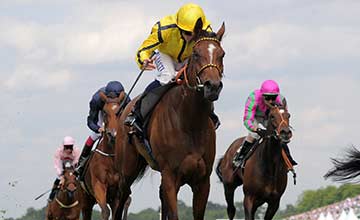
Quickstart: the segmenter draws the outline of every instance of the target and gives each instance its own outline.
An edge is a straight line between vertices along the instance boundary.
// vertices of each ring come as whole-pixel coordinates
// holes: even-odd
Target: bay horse
[[[355,148],[356,147],[353,147],[346,149],[346,153],[345,158],[339,159],[331,158],[334,167],[326,173],[324,177],[326,178],[330,178],[336,181],[344,182],[351,181],[360,175],[360,151]]]
[[[83,192],[78,181],[74,172],[74,167],[72,166],[70,161],[64,161],[64,182],[60,184],[60,188],[56,194],[54,200],[49,203],[47,207],[45,216],[46,220],[79,220],[80,213],[82,209]]]
[[[224,187],[225,198],[227,203],[227,211],[229,219],[234,219],[236,209],[234,205],[234,192],[237,187],[243,185],[244,201],[245,219],[249,220],[253,220],[256,211],[258,207],[265,203],[269,204],[268,205],[264,219],[267,220],[272,219],[279,207],[280,199],[286,188],[287,184],[287,177],[288,169],[292,167],[282,148],[282,144],[290,142],[292,135],[289,124],[289,119],[290,115],[288,112],[285,99],[282,106],[275,106],[268,104],[270,111],[268,117],[268,123],[266,127],[267,135],[254,144],[254,146],[247,158],[244,168],[234,169],[232,161],[237,150],[242,144],[245,137],[236,139],[230,146],[223,157],[219,161],[216,172]]]
[[[107,204],[111,205],[112,217],[113,220],[119,203],[117,192],[119,177],[118,173],[114,170],[114,153],[115,139],[117,132],[117,113],[120,109],[120,105],[125,97],[125,93],[123,90],[117,98],[109,98],[102,92],[99,94],[102,101],[105,103],[102,110],[105,131],[99,143],[89,159],[84,174],[84,181],[87,192],[86,201],[83,210],[84,220],[91,220],[92,210],[95,203],[98,203],[101,209],[102,220],[108,220],[110,215],[110,211]]]
[[[215,157],[215,132],[214,125],[209,117],[212,106],[212,102],[218,99],[222,87],[223,67],[223,58],[225,53],[221,46],[221,40],[225,30],[224,23],[217,33],[203,31],[201,20],[199,20],[194,30],[195,35],[192,54],[183,73],[184,83],[173,87],[163,96],[156,106],[150,118],[146,132],[150,144],[152,148],[152,152],[157,164],[149,163],[152,168],[161,173],[161,188],[163,193],[162,206],[167,208],[163,219],[178,220],[177,195],[181,185],[188,184],[193,192],[193,215],[195,220],[203,220],[210,187],[210,177]],[[130,129],[124,125],[124,120],[133,107],[136,100],[132,100],[126,107],[119,120],[118,136],[116,137],[115,160],[117,168],[120,173],[120,200],[119,213],[121,213],[125,202],[131,191],[130,187],[135,180],[141,178],[148,164],[145,159],[147,155],[144,149],[143,142],[135,136],[129,136]],[[118,220],[122,217],[117,213]]]

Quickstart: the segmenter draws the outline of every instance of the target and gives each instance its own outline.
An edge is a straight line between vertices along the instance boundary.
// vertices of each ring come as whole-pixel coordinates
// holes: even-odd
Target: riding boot
[[[81,153],[79,160],[78,165],[75,171],[77,175],[81,177],[85,164],[90,154],[92,147],[92,145],[85,144]]]
[[[253,144],[245,140],[242,146],[236,152],[233,159],[233,166],[236,168],[240,166],[245,158],[245,157],[250,150]]]
[[[59,183],[60,183],[60,179],[57,178],[54,182],[52,189],[49,196],[48,201],[49,202],[53,201],[53,200],[55,197],[58,187]]]
[[[283,146],[282,144],[284,150],[290,161],[293,166],[295,166],[299,164],[294,160],[290,154],[290,151],[288,145],[284,143]]]

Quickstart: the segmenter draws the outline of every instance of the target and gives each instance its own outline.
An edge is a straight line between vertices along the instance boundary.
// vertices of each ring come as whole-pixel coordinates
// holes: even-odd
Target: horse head
[[[70,199],[71,198],[72,198],[74,194],[74,193],[77,189],[77,179],[75,174],[74,173],[74,168],[71,162],[72,161],[64,161],[63,165],[64,167],[64,172],[63,177],[64,175],[64,181],[60,186],[60,190],[67,193]]]
[[[272,131],[275,133],[275,137],[284,143],[289,143],[292,136],[291,126],[289,124],[290,114],[287,109],[287,105],[285,100],[284,100],[282,105],[272,105],[268,103],[266,103],[270,110],[268,117],[269,117],[268,128],[268,129],[271,133]]]
[[[115,139],[117,134],[117,124],[118,126],[117,119],[117,113],[119,112],[121,103],[124,99],[125,97],[125,93],[123,90],[118,97],[114,98],[110,98],[105,95],[105,93],[101,92],[100,91],[100,96],[101,100],[105,103],[102,110],[103,114],[103,118],[105,126],[105,134],[110,142],[111,143],[115,143]]]
[[[194,44],[192,54],[190,58],[188,63],[189,83],[194,88],[203,93],[204,98],[210,101],[214,101],[217,100],[222,89],[223,85],[222,81],[223,73],[223,58],[225,54],[224,50],[221,46],[221,40],[223,35],[225,31],[225,27],[224,22],[221,27],[217,33],[209,32],[202,30],[202,22],[200,18],[195,25],[194,32]]]

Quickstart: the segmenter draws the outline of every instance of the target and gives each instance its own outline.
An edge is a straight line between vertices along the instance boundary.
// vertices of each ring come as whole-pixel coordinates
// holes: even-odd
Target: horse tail
[[[346,155],[344,159],[337,159],[331,158],[333,165],[334,163],[334,168],[333,168],[327,172],[324,176],[325,180],[326,178],[330,178],[336,181],[345,181],[350,180],[360,175],[360,151],[358,150],[354,147],[353,147],[346,150]]]
[[[223,182],[223,179],[221,169],[220,169],[222,161],[223,161],[223,157],[221,158],[220,158],[217,164],[216,169],[216,173],[220,181]]]

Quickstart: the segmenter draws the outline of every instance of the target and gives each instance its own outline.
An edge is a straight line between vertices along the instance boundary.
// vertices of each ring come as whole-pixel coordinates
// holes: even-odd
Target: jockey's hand
[[[100,127],[98,130],[99,133],[103,133],[105,131],[104,128],[105,127]]]
[[[143,68],[145,68],[145,70],[154,70],[156,67],[154,63],[153,64],[154,60],[155,59],[145,59],[143,64]]]
[[[267,134],[267,130],[265,130],[261,128],[257,128],[256,131],[257,134],[261,137],[265,137]]]

